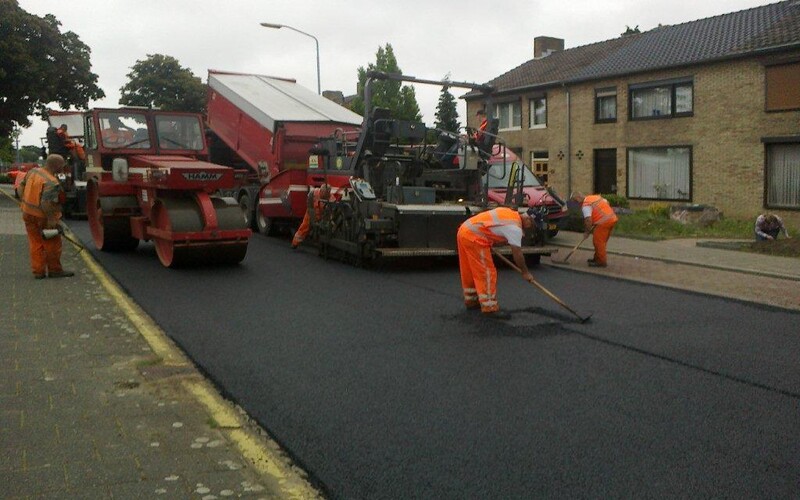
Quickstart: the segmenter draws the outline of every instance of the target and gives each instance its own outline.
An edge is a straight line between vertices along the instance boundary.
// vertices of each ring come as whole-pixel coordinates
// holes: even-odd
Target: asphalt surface
[[[497,498],[635,496],[698,496],[792,498],[800,492],[800,369],[799,313],[793,311],[544,266],[536,274],[538,280],[582,314],[594,313],[591,322],[583,324],[508,270],[499,272],[499,302],[513,319],[497,322],[463,310],[456,264],[360,269],[318,258],[310,248],[292,253],[286,241],[255,236],[242,265],[231,268],[176,270],[162,269],[150,244],[131,254],[92,253],[108,271],[230,398],[249,411],[332,498]],[[74,231],[88,242],[86,223],[70,223]]]

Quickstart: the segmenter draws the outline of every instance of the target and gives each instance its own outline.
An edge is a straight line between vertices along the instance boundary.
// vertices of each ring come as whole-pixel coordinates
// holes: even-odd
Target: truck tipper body
[[[224,72],[211,70],[208,76],[209,90],[207,124],[210,133],[212,161],[236,168],[237,186],[233,191],[222,194],[234,197],[248,218],[248,222],[262,233],[271,233],[280,223],[293,224],[304,216],[309,188],[327,181],[335,189],[348,183],[347,176],[340,179],[321,175],[309,170],[309,151],[320,139],[337,133],[356,134],[363,120],[361,116],[299,85],[293,80],[259,75]]]

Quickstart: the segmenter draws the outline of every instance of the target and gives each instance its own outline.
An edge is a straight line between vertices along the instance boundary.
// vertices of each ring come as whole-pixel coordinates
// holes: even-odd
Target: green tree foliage
[[[457,133],[460,126],[458,119],[457,107],[455,98],[449,91],[448,87],[444,86],[441,90],[439,100],[437,106],[435,126],[436,128]],[[445,81],[449,81],[449,74],[445,77]]]
[[[396,81],[381,80],[373,82],[371,104],[372,108],[379,107],[389,109],[392,116],[397,119],[415,121],[419,121],[421,117],[419,106],[417,102],[414,88],[409,85],[402,85],[402,82]],[[357,96],[352,100],[351,109],[357,113],[364,115],[364,90],[367,78],[367,71],[378,71],[389,73],[401,74],[402,72],[399,67],[391,45],[387,43],[385,47],[379,47],[376,56],[376,62],[368,64],[367,68],[359,67],[358,73]]]
[[[42,148],[38,146],[31,145],[28,145],[20,147],[20,158],[21,162],[28,163],[33,163],[38,161],[40,157],[42,152]]]
[[[146,60],[139,60],[131,67],[131,71],[127,76],[129,80],[120,90],[121,94],[120,103],[124,105],[152,107],[168,111],[177,111],[203,113],[205,109],[206,99],[206,86],[202,83],[200,78],[194,76],[190,69],[181,67],[179,61],[172,57],[159,54],[148,54]]]
[[[23,127],[31,126],[29,116],[36,114],[44,116],[47,106],[56,102],[61,109],[68,109],[73,106],[80,108],[88,107],[89,100],[102,98],[106,95],[97,85],[98,76],[91,72],[90,50],[73,31],[60,33],[61,24],[52,14],[41,17],[30,14],[21,8],[16,0],[0,0],[0,137],[8,136],[16,123]]]

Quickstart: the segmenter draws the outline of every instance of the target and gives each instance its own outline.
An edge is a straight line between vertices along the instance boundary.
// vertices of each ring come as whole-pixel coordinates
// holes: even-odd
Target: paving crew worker
[[[593,231],[594,258],[587,260],[590,267],[607,267],[607,243],[618,219],[612,208],[606,199],[599,195],[591,195],[587,196],[577,191],[572,194],[571,199],[581,204],[581,208],[584,222],[584,233],[587,237]]]
[[[501,207],[476,214],[461,225],[457,234],[457,244],[460,270],[465,306],[469,309],[481,309],[482,313],[498,317],[499,307],[496,297],[496,269],[492,258],[491,249],[493,245],[510,245],[514,262],[522,272],[525,280],[533,282],[534,278],[528,270],[521,248],[523,230],[531,228],[534,222],[528,213],[521,214],[515,209]]]
[[[60,234],[46,240],[43,235],[43,229],[58,229],[61,216],[61,205],[65,200],[65,193],[55,175],[61,172],[65,164],[64,158],[56,154],[51,154],[46,158],[44,167],[38,167],[27,172],[18,192],[21,202],[22,215],[28,238],[32,271],[36,279],[48,277],[53,278],[74,276],[73,272],[64,270],[61,264],[62,241]]]
[[[776,240],[781,230],[787,238],[790,238],[787,230],[781,218],[773,214],[762,214],[757,217],[755,224],[755,233],[757,241]]]
[[[485,132],[488,125],[488,120],[485,111],[482,109],[478,109],[476,113],[476,117],[481,120],[479,128],[473,133],[471,137],[472,141],[476,146],[480,146],[484,138]]]
[[[330,187],[326,182],[319,187],[312,189],[309,193],[307,201],[307,210],[300,226],[296,232],[291,243],[292,249],[296,249],[307,236],[310,231],[311,225],[311,213],[313,212],[316,222],[321,219],[325,203],[333,200]]]

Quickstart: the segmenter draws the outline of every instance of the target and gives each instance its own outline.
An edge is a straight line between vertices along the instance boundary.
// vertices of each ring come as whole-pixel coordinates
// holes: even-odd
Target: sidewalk
[[[184,355],[116,286],[85,251],[80,254],[65,240],[62,262],[65,268],[77,272],[74,278],[34,280],[30,270],[27,241],[19,210],[13,200],[0,193],[0,360],[0,490],[2,498],[204,498],[313,498],[318,496],[278,450],[278,446],[247,421],[243,412],[224,401]]]
[[[788,280],[800,281],[800,259],[777,257],[741,251],[701,247],[696,243],[709,240],[685,239],[654,241],[647,241],[621,237],[612,235],[608,244],[608,254],[697,266],[706,268]],[[569,252],[583,237],[583,233],[560,231],[556,237],[550,241],[551,244],[570,248],[562,250],[553,262],[565,258]],[[584,249],[592,249],[591,239],[587,239],[579,248]],[[575,263],[576,254],[569,259]]]

